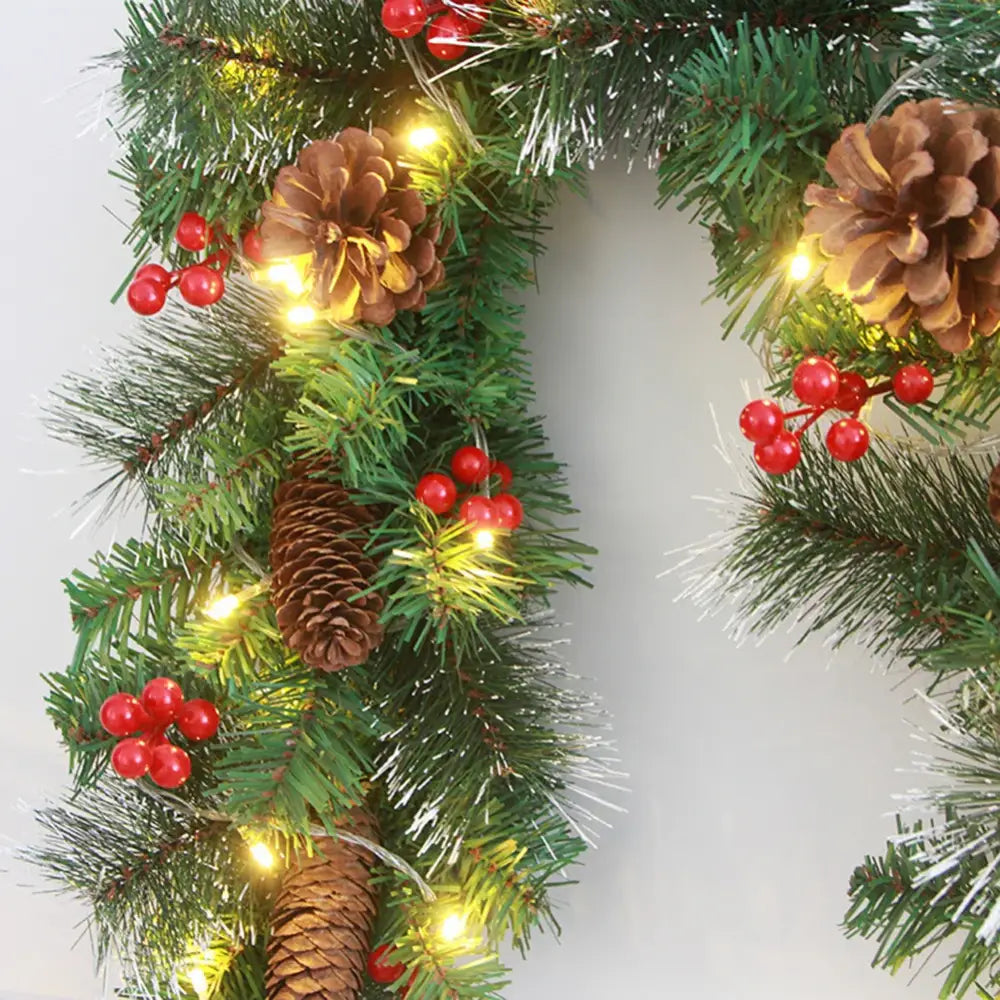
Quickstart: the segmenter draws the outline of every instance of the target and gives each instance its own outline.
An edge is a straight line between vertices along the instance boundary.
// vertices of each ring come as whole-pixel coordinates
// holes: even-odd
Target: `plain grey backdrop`
[[[833,656],[817,641],[789,656],[789,636],[737,648],[722,632],[722,619],[700,621],[695,608],[675,601],[681,581],[657,576],[676,560],[665,553],[716,530],[716,511],[701,498],[735,489],[735,474],[717,455],[711,404],[728,433],[745,398],[742,382],[757,380],[757,361],[739,341],[720,342],[718,308],[702,306],[712,266],[701,232],[672,210],[654,211],[655,179],[612,162],[596,171],[588,200],[567,197],[552,218],[550,252],[539,264],[540,297],[529,301],[526,322],[535,359],[539,398],[557,453],[567,462],[583,535],[602,550],[593,576],[595,590],[561,594],[556,605],[573,638],[572,663],[606,697],[629,782],[628,808],[563,896],[564,943],[541,939],[527,963],[515,960],[510,1000],[598,1000],[622,996],[755,1000],[878,1000],[903,996],[907,978],[869,970],[870,945],[843,941],[839,931],[850,870],[891,831],[891,794],[908,788],[909,730],[902,720],[912,683],[849,650]],[[73,644],[59,579],[129,526],[107,525],[77,533],[67,505],[91,483],[72,450],[45,439],[36,402],[66,369],[90,367],[98,344],[109,344],[131,325],[128,308],[108,301],[130,261],[121,241],[130,210],[108,171],[116,158],[99,97],[114,75],[76,72],[90,57],[113,48],[123,12],[117,0],[41,0],[6,8],[2,98],[3,156],[2,289],[6,382],[2,400],[4,670],[0,718],[0,848],[32,838],[32,824],[19,803],[36,804],[63,783],[64,761],[44,714],[41,672],[61,668]],[[101,995],[85,940],[74,949],[84,911],[73,901],[19,888],[29,874],[15,867],[0,877],[0,1000],[46,997],[85,1000]],[[913,1000],[929,1000],[937,991],[924,979],[905,992]]]

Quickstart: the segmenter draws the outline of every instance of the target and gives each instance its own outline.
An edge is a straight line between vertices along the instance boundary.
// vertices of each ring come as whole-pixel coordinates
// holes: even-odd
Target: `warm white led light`
[[[491,530],[483,529],[476,532],[475,537],[475,542],[478,548],[482,550],[487,550],[493,547],[495,540],[495,535]]]
[[[461,914],[453,913],[446,917],[443,921],[440,927],[439,934],[442,939],[447,942],[453,942],[463,935],[466,929],[466,920]]]
[[[270,282],[283,285],[292,295],[301,295],[305,289],[303,278],[298,269],[290,262],[272,264],[267,270],[267,277]]]
[[[410,144],[415,148],[420,149],[424,149],[437,142],[439,138],[437,131],[433,127],[425,126],[416,128],[410,132],[408,139]]]
[[[298,305],[293,307],[288,311],[287,316],[288,321],[294,325],[306,325],[312,323],[316,318],[317,314],[314,308],[307,305]]]
[[[219,598],[205,610],[206,615],[212,619],[220,621],[228,617],[239,607],[240,601],[238,596],[234,594],[228,594]]]
[[[808,277],[812,270],[813,263],[811,258],[807,254],[801,253],[797,253],[792,259],[789,266],[789,274],[793,281],[803,281]]]
[[[262,842],[255,842],[250,848],[250,853],[254,860],[261,868],[268,869],[272,868],[275,862],[275,858],[273,853],[267,845]]]

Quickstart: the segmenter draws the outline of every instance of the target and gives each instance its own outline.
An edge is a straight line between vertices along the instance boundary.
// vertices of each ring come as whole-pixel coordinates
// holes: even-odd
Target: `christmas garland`
[[[47,876],[88,902],[98,957],[122,962],[128,997],[472,999],[500,997],[508,977],[498,951],[554,924],[551,893],[582,854],[612,784],[590,701],[563,683],[544,609],[553,585],[583,580],[592,551],[572,536],[566,483],[530,410],[531,384],[513,292],[529,283],[549,207],[562,186],[582,183],[585,165],[615,148],[656,161],[662,197],[694,208],[711,241],[727,322],[765,355],[772,386],[738,417],[759,471],[706,589],[736,597],[751,626],[768,630],[796,606],[805,631],[827,628],[922,670],[939,693],[949,782],[929,800],[939,825],[901,824],[899,838],[853,873],[847,931],[878,940],[877,962],[892,969],[945,941],[952,947],[941,996],[1000,988],[996,691],[1000,658],[1000,485],[974,439],[1000,405],[1000,14],[979,0],[758,3],[622,0],[602,5],[304,0],[169,0],[127,4],[130,23],[112,63],[120,69],[120,175],[136,196],[135,269],[120,289],[132,310],[150,319],[100,373],[67,379],[52,409],[52,427],[109,470],[92,503],[144,505],[150,529],[66,580],[78,645],[70,666],[50,677],[49,712],[69,751],[73,793],[39,815],[48,837],[32,854]],[[865,416],[878,399],[909,424],[912,439],[874,441]],[[823,422],[825,449],[811,446],[807,429]]]

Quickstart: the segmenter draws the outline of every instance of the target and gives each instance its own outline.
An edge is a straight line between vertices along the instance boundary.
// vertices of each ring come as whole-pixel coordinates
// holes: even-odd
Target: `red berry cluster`
[[[484,450],[474,446],[463,446],[456,451],[451,461],[451,470],[454,478],[438,473],[426,474],[417,485],[414,496],[437,515],[449,514],[458,499],[458,490],[454,479],[467,486],[481,486],[493,476],[499,479],[502,491],[494,497],[477,494],[465,497],[460,506],[458,515],[471,527],[482,529],[500,528],[511,531],[517,529],[523,521],[523,508],[517,497],[507,492],[513,478],[511,468],[502,461],[491,461]]]
[[[122,778],[137,779],[149,774],[156,785],[171,789],[181,786],[191,775],[191,760],[186,752],[168,741],[165,734],[168,727],[173,723],[187,739],[194,741],[211,739],[219,728],[219,713],[212,703],[201,698],[185,701],[180,686],[171,678],[159,677],[147,682],[140,699],[129,693],[119,692],[105,699],[100,711],[101,724],[108,733],[121,739],[112,753],[111,762],[114,769]]]
[[[392,959],[395,949],[390,945],[382,945],[370,953],[367,960],[367,966],[370,977],[374,982],[384,985],[389,985],[399,980],[406,973],[406,965],[402,963],[394,963]],[[414,970],[407,984],[402,987],[398,995],[405,998],[417,975],[417,970]]]
[[[891,379],[871,386],[860,374],[840,371],[831,361],[821,357],[808,357],[795,368],[792,381],[793,392],[806,407],[785,413],[777,403],[768,399],[754,400],[742,410],[739,421],[740,430],[754,445],[754,460],[761,469],[774,476],[790,472],[801,459],[800,439],[803,433],[828,411],[835,410],[851,414],[834,422],[828,429],[825,440],[827,449],[834,459],[845,462],[855,461],[866,453],[870,444],[870,429],[857,417],[868,398],[892,391],[903,404],[914,405],[926,401],[934,390],[934,376],[923,364],[909,364],[899,369]],[[805,417],[801,426],[795,432],[786,428],[786,420]]]
[[[178,287],[183,298],[192,305],[206,307],[219,301],[226,289],[222,272],[229,264],[230,252],[222,246],[203,261],[172,272],[157,264],[146,264],[138,270],[127,292],[127,300],[133,310],[142,315],[154,315],[163,308],[170,288]],[[217,238],[205,218],[192,211],[182,216],[175,235],[176,242],[183,248],[193,252],[204,251]],[[246,237],[243,247],[246,253]]]
[[[485,27],[488,17],[487,7],[491,0],[480,0],[476,5],[468,4],[462,12],[452,9],[440,0],[384,0],[381,15],[383,25],[389,33],[398,38],[411,38],[420,33],[432,15],[442,14],[431,21],[426,40],[428,50],[438,59],[449,61],[459,58],[467,52],[469,39]]]

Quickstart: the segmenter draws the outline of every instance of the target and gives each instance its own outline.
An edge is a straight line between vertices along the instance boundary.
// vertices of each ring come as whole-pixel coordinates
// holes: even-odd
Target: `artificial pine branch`
[[[106,354],[102,372],[92,376],[69,375],[55,393],[48,423],[55,436],[80,446],[94,463],[111,469],[103,488],[110,491],[106,504],[131,498],[138,489],[147,489],[150,475],[193,481],[206,473],[205,436],[210,434],[218,449],[227,441],[242,441],[246,427],[271,425],[291,405],[293,387],[282,385],[271,370],[271,363],[282,352],[282,333],[275,316],[277,305],[273,294],[255,286],[232,282],[225,297],[210,310],[197,310],[173,304],[157,319],[144,322],[128,346]]]
[[[145,793],[138,785],[112,778],[87,791],[78,791],[64,803],[40,810],[38,818],[47,835],[43,843],[26,853],[48,880],[82,899],[90,911],[89,927],[100,964],[115,956],[129,977],[155,993],[154,983],[173,978],[178,961],[188,953],[192,941],[210,941],[217,937],[252,942],[266,909],[266,888],[250,872],[241,838],[228,824],[198,818],[197,813]]]
[[[554,641],[538,632],[545,627],[536,622],[524,629],[507,628],[486,632],[478,645],[460,650],[447,644],[442,652],[431,647],[416,655],[405,646],[384,651],[375,690],[385,699],[380,711],[386,720],[398,720],[381,740],[376,777],[384,787],[388,802],[406,816],[406,834],[435,865],[452,854],[500,796],[513,816],[535,818],[553,802],[586,833],[594,816],[587,806],[615,788],[615,776],[602,758],[601,715],[592,698],[574,692],[554,655]]]
[[[990,462],[981,456],[952,453],[939,455],[914,448],[875,445],[861,462],[848,465],[834,461],[824,450],[809,448],[797,470],[785,477],[754,476],[754,494],[742,497],[733,528],[725,534],[725,552],[716,569],[693,583],[690,591],[712,604],[729,597],[737,600],[739,631],[765,632],[787,622],[792,612],[803,637],[817,630],[829,630],[837,645],[852,637],[876,652],[919,662],[922,650],[947,646],[955,612],[975,613],[983,609],[974,567],[966,559],[966,546],[975,542],[994,565],[1000,562],[1000,539],[982,496]]]

